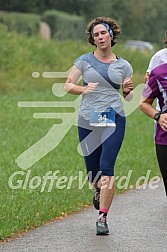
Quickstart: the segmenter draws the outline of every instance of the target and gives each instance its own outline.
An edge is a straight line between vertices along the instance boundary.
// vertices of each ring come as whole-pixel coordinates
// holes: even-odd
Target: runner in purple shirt
[[[155,137],[156,153],[163,179],[165,187],[166,193],[167,196],[167,63],[159,66],[152,71],[146,84],[144,88],[142,96],[140,105],[140,109],[147,115],[153,119],[157,122]],[[153,103],[156,98],[158,99],[160,108],[160,111],[154,108]]]

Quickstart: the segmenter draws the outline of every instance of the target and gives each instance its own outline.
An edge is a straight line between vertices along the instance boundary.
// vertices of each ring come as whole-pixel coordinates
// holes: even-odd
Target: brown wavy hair
[[[92,45],[93,45],[97,46],[94,43],[94,39],[92,35],[92,29],[93,29],[95,25],[100,24],[104,22],[107,23],[112,30],[113,31],[113,35],[114,35],[112,40],[111,41],[111,47],[113,47],[117,42],[118,37],[121,32],[120,28],[116,21],[114,19],[105,17],[97,17],[95,18],[88,23],[86,31],[87,35],[88,42]]]

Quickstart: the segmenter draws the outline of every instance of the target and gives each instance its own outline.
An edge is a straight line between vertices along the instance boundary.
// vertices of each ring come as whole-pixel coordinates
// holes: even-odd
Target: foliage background
[[[26,12],[39,14],[41,17],[46,10],[56,10],[63,11],[69,14],[82,16],[85,18],[86,22],[96,16],[107,16],[112,17],[116,19],[120,25],[122,30],[122,39],[131,39],[144,40],[161,45],[163,35],[164,31],[167,28],[166,19],[167,0],[146,0],[148,1],[142,0],[104,0],[105,1],[97,0],[63,0],[27,0],[23,1],[17,0],[5,0],[7,1],[0,0],[0,10],[5,11]]]

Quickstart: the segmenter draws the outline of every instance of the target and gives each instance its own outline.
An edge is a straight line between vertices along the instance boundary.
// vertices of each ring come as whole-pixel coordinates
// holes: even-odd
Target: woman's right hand
[[[84,91],[83,94],[88,94],[93,92],[97,87],[99,83],[98,82],[94,83],[89,82],[87,86],[86,86]]]

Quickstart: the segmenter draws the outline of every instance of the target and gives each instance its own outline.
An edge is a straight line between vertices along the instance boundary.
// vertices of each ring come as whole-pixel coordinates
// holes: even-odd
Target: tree
[[[97,16],[107,16],[116,19],[120,26],[122,31],[122,38],[126,39],[128,38],[142,40],[147,40],[151,42],[159,43],[162,39],[163,33],[166,26],[166,18],[167,0],[105,0],[103,1],[99,0],[93,1],[95,0],[26,0],[22,1],[18,0],[0,0],[0,10],[22,12],[27,12],[36,13],[41,15],[47,10],[53,9],[85,17],[86,21]]]

